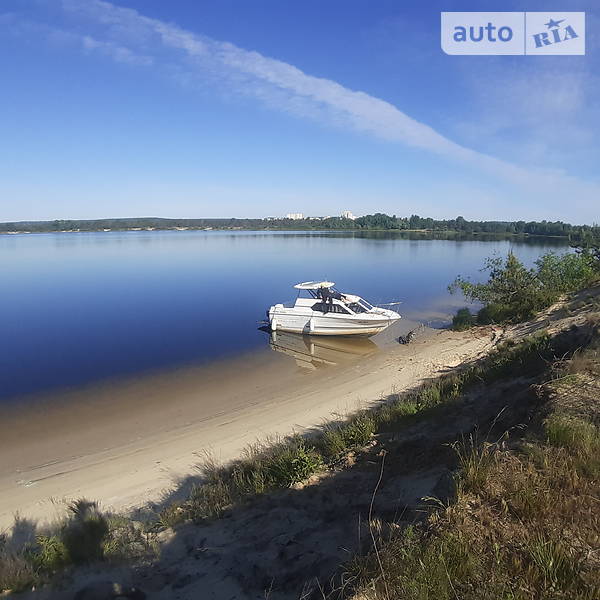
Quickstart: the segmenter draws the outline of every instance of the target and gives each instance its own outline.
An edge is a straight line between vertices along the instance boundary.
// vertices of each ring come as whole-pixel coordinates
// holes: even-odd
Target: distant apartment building
[[[341,218],[349,219],[351,220],[355,220],[357,217],[350,211],[343,211],[341,214]]]
[[[296,220],[300,220],[304,219],[304,214],[302,213],[289,213],[285,215],[286,220],[287,219]]]

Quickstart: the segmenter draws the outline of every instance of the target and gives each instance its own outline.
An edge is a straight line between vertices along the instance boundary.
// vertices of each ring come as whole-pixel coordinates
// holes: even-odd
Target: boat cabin
[[[356,295],[343,293],[336,289],[333,282],[326,281],[297,283],[294,287],[299,291],[293,307],[310,307],[313,311],[325,313],[352,314],[359,314],[368,312],[374,308],[371,304],[362,298]]]

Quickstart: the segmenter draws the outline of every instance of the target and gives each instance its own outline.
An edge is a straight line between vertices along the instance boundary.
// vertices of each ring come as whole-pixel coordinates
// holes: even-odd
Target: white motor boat
[[[271,307],[268,312],[269,323],[272,331],[281,331],[313,335],[343,335],[370,336],[381,332],[401,318],[397,312],[374,306],[359,296],[336,291],[334,282],[324,281],[311,281],[297,284],[293,287],[299,291],[295,302],[287,304],[277,304]]]

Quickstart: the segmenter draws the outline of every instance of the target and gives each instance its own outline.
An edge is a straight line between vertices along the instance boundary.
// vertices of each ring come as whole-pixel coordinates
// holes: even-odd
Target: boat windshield
[[[358,314],[367,312],[371,310],[373,306],[363,299],[361,299],[357,302],[352,302],[347,305],[354,313]]]
[[[348,306],[354,313],[358,314],[363,313],[368,311],[362,306],[362,305],[357,302],[352,303],[348,304]]]

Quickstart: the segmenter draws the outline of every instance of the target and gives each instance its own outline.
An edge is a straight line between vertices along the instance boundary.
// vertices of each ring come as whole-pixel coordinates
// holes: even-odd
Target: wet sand
[[[383,350],[367,343],[353,352],[322,340],[315,347],[295,339],[277,341],[285,350],[276,354],[268,349],[231,360],[88,387],[32,402],[28,407],[5,415],[0,443],[0,529],[11,526],[14,515],[48,521],[64,513],[65,502],[80,497],[98,500],[106,510],[127,510],[157,500],[181,478],[190,473],[206,451],[222,462],[236,457],[248,443],[274,435],[284,435],[318,425],[335,414],[345,414],[381,399],[389,393],[406,389],[444,369],[486,352],[494,342],[490,334],[425,330],[409,346],[383,344]]]

